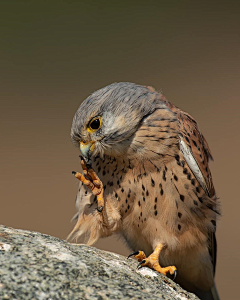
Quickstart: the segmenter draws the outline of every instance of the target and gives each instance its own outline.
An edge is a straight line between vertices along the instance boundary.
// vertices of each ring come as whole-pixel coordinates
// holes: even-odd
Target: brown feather
[[[115,143],[102,158],[96,156],[92,165],[104,186],[104,195],[106,206],[103,216],[96,211],[96,204],[91,196],[86,197],[86,188],[82,187],[78,194],[78,220],[74,230],[77,236],[87,234],[90,244],[100,237],[116,234],[122,235],[132,250],[142,250],[148,255],[152,253],[158,243],[166,245],[159,258],[160,264],[164,266],[175,264],[178,270],[177,282],[190,291],[198,293],[209,293],[214,284],[214,276],[216,261],[216,241],[215,237],[216,221],[219,211],[219,201],[216,196],[208,163],[212,156],[209,147],[196,122],[189,114],[181,110],[168,101],[161,93],[157,93],[152,87],[142,88],[145,95],[150,92],[149,99],[154,102],[155,109],[143,117],[136,128],[136,132],[132,136],[127,138],[128,147],[124,148],[122,144]],[[122,116],[122,122],[113,125],[123,127],[128,121],[128,127],[132,120],[126,120]],[[130,114],[137,117],[136,110]]]

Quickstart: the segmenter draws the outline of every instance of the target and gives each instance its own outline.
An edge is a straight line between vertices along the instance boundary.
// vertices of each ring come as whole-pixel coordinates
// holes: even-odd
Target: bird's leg
[[[175,279],[177,272],[177,270],[175,266],[170,266],[163,268],[160,266],[159,261],[159,256],[164,246],[163,244],[158,244],[153,253],[148,257],[146,257],[145,253],[142,251],[138,251],[131,254],[127,257],[135,256],[138,260],[139,261],[138,268],[145,266],[146,266],[160,273],[165,275],[169,273],[170,274],[174,276],[173,280]]]
[[[74,174],[77,179],[78,179],[85,185],[89,188],[90,188],[92,192],[96,197],[97,195],[97,201],[98,205],[97,210],[100,212],[102,212],[104,208],[104,204],[103,191],[103,185],[101,181],[95,172],[91,167],[92,166],[87,165],[85,161],[82,158],[81,163],[83,170],[84,175],[81,174],[81,173],[73,171],[72,173]]]

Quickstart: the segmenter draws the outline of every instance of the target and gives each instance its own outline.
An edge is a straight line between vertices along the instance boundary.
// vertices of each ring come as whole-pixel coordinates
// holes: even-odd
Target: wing
[[[208,165],[209,159],[213,160],[211,152],[206,140],[199,130],[197,123],[189,114],[181,110],[169,102],[165,101],[166,105],[175,113],[177,118],[179,122],[179,132],[181,136],[180,148],[189,166],[206,193],[211,198],[215,196],[215,190],[213,185],[211,173]]]
[[[181,110],[169,102],[165,98],[164,100],[165,104],[175,113],[177,118],[179,122],[180,144],[180,149],[189,167],[195,176],[197,180],[204,190],[207,196],[213,200],[217,200],[215,190],[213,185],[211,173],[208,164],[210,159],[212,160],[213,158],[206,140],[199,130],[198,126],[195,120],[187,113]],[[217,247],[215,233],[210,231],[209,236],[209,252],[212,259],[213,267],[215,274],[216,261]],[[216,213],[218,209],[215,207]]]
[[[185,112],[180,109],[167,100],[164,95],[160,93],[160,98],[172,112],[174,112],[179,122],[179,132],[181,136],[180,145],[180,149],[182,152],[187,163],[201,186],[209,197],[214,199],[215,195],[215,190],[213,185],[211,173],[208,164],[209,160],[213,160],[211,152],[206,140],[199,130],[197,123],[192,116]],[[150,86],[146,86],[150,92],[155,92],[154,88]]]

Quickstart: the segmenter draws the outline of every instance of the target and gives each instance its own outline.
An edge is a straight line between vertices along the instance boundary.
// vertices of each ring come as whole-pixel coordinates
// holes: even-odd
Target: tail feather
[[[220,297],[219,297],[215,283],[214,282],[214,286],[210,289],[212,290],[206,291],[199,291],[199,289],[196,293],[197,296],[202,300],[220,300]]]
[[[214,282],[214,285],[211,290],[212,295],[212,299],[216,300],[220,300],[220,299],[219,295],[217,291],[216,285]]]

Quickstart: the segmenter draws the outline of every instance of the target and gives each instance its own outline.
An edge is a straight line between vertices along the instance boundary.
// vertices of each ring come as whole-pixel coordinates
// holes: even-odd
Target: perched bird
[[[84,174],[74,173],[80,181],[76,202],[78,212],[76,216],[77,222],[72,233],[76,238],[84,235],[90,245],[100,238],[116,234],[122,236],[133,251],[141,266],[147,266],[163,274],[177,275],[176,280],[183,288],[198,295],[202,299],[219,299],[214,282],[216,259],[216,220],[219,214],[219,201],[216,196],[208,163],[212,157],[209,147],[196,122],[189,114],[181,110],[166,100],[162,93],[156,91],[151,87],[122,82],[112,84],[94,92],[80,106],[72,120],[71,137],[74,143],[79,146],[83,157],[82,164]]]

